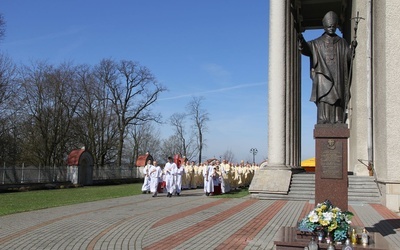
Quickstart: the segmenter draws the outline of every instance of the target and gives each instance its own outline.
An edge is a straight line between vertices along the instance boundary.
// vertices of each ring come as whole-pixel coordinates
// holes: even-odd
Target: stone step
[[[288,194],[252,194],[252,197],[260,199],[275,199],[279,200],[283,199],[288,200],[315,200],[315,174],[305,173],[299,174],[293,174]],[[380,195],[379,190],[375,182],[373,177],[367,176],[359,176],[349,175],[349,182],[348,195],[349,203],[380,203]]]
[[[305,194],[303,193],[299,194],[295,194],[291,193],[287,195],[275,194],[253,194],[252,197],[254,198],[270,200],[295,200],[312,201],[315,199],[315,195],[313,193],[311,194]],[[349,195],[348,198],[349,203],[364,203],[362,204],[369,203],[380,203],[380,201],[379,197],[375,197],[355,196]]]

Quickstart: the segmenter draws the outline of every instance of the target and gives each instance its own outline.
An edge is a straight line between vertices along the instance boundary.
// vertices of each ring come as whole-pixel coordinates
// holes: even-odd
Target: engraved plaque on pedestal
[[[332,139],[328,139],[326,142],[326,147],[323,148],[321,154],[321,179],[343,179],[343,170],[342,166],[343,162],[342,147],[342,141]]]

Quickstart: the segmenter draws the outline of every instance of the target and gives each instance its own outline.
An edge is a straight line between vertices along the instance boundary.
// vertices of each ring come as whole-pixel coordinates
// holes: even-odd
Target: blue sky
[[[171,114],[185,111],[185,106],[193,96],[205,96],[203,107],[208,111],[210,119],[206,136],[207,147],[202,155],[209,157],[220,157],[227,149],[233,152],[237,161],[252,161],[251,148],[257,148],[256,162],[260,162],[267,157],[268,148],[267,136],[268,29],[269,0],[227,0],[223,1],[207,0],[198,1],[178,0],[70,0],[66,1],[44,0],[1,0],[0,9],[6,21],[6,36],[0,43],[0,50],[8,55],[18,64],[27,64],[39,60],[45,60],[50,63],[57,64],[68,61],[78,64],[95,65],[105,58],[133,60],[149,68],[158,81],[170,90],[162,94],[153,111],[160,112],[166,122]],[[311,132],[316,121],[314,104],[309,102],[309,89],[308,58],[302,66],[307,70],[303,77],[303,135],[302,160],[314,155],[314,143]],[[166,138],[173,134],[169,124],[160,127],[161,137]]]

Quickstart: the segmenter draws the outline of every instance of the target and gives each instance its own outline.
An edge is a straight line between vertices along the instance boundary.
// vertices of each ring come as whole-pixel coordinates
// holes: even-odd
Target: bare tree
[[[17,72],[17,68],[11,58],[1,53],[0,54],[0,104],[2,104],[8,101],[12,98],[15,98],[15,95],[18,89],[18,85],[16,83]]]
[[[64,160],[67,149],[71,124],[74,119],[76,109],[81,98],[75,84],[76,80],[75,68],[68,64],[63,64],[58,67],[54,67],[44,63],[39,63],[30,68],[25,67],[22,82],[22,89],[21,94],[24,98],[24,103],[27,116],[25,127],[25,140],[26,152],[33,153],[25,155],[27,160],[31,163],[40,164],[47,166],[60,165],[64,164]]]
[[[176,154],[177,154],[182,151],[181,144],[180,140],[177,135],[173,135],[168,138],[163,140],[161,149],[162,155],[165,158],[162,160],[166,160],[170,155],[171,157]]]
[[[6,22],[3,15],[0,12],[0,40],[2,40],[4,38],[5,34],[5,29],[6,31],[5,25],[6,27]]]
[[[222,159],[226,160],[228,162],[234,162],[235,158],[234,153],[229,149],[225,151],[222,156]]]
[[[161,154],[161,147],[160,132],[154,128],[154,126],[150,122],[140,125],[135,125],[131,131],[130,129],[130,137],[128,143],[128,145],[130,141],[130,146],[127,151],[131,154],[131,164],[134,166],[139,155],[144,154],[148,152],[152,155],[154,159],[165,158]]]
[[[185,125],[188,115],[184,113],[175,113],[173,114],[172,114],[169,120],[171,125],[174,127],[176,136],[179,140],[181,145],[180,146],[181,151],[175,153],[177,153],[181,155],[181,156],[185,156],[187,159],[191,159],[195,154],[196,152],[196,148],[194,147],[195,141],[192,135],[188,135]]]
[[[158,84],[155,78],[148,69],[132,61],[121,60],[118,64],[110,60],[103,60],[102,63],[110,64],[110,66],[117,69],[118,78],[106,83],[110,94],[109,100],[111,101],[113,111],[114,111],[119,135],[117,153],[117,165],[121,167],[124,143],[124,139],[126,135],[129,126],[142,124],[149,121],[160,121],[160,115],[153,114],[151,111],[151,107],[156,101],[160,93],[167,90],[159,84]]]
[[[189,114],[192,120],[195,133],[197,140],[198,158],[198,162],[202,162],[202,152],[205,145],[204,133],[207,131],[207,121],[209,121],[209,117],[207,111],[202,108],[202,102],[204,99],[204,97],[193,97],[193,99],[188,103],[187,107],[189,111]]]
[[[174,127],[176,136],[180,140],[181,144],[180,148],[182,148],[183,152],[178,152],[185,155],[186,155],[186,145],[185,130],[184,126],[186,114],[182,113],[175,113],[173,114],[172,114],[169,120],[171,125]]]
[[[0,54],[0,158],[4,163],[11,164],[15,164],[18,159],[21,148],[20,132],[19,125],[21,122],[19,109],[21,102],[18,95],[19,86],[17,76],[18,78],[17,68],[11,59],[7,56],[3,54]]]
[[[82,100],[78,108],[74,131],[76,140],[74,146],[75,148],[84,145],[93,155],[96,167],[103,167],[111,162],[115,161],[117,145],[117,128],[115,120],[111,113],[111,106],[107,99],[107,93],[105,83],[107,79],[112,78],[112,72],[106,67],[97,66],[93,69],[86,65],[80,65],[77,70],[77,79],[80,91],[82,95]]]

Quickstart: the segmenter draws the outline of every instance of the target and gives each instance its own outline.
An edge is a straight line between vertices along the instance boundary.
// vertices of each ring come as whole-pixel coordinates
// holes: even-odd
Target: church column
[[[286,154],[286,113],[286,90],[286,51],[285,47],[286,41],[286,29],[285,25],[286,11],[286,1],[278,0],[270,0],[269,38],[269,47],[268,92],[268,106],[269,110],[268,115],[268,164],[270,168],[286,169]]]
[[[286,6],[287,10],[286,25],[286,57],[287,67],[286,80],[287,90],[286,94],[287,124],[286,134],[288,143],[287,144],[287,157],[286,165],[292,169],[296,168],[300,168],[301,142],[301,100],[300,77],[300,53],[298,49],[297,21],[298,15],[294,1],[290,1],[292,2]]]
[[[286,52],[286,63],[287,61],[286,70],[286,124],[286,166],[291,168],[296,164],[294,163],[297,146],[298,141],[296,137],[297,134],[295,129],[297,124],[296,118],[297,112],[296,107],[298,106],[296,102],[298,93],[296,90],[296,86],[298,85],[294,80],[294,71],[295,61],[293,45],[294,45],[293,36],[294,24],[293,15],[290,14],[291,5],[287,3],[286,9],[286,13],[288,13],[285,19],[286,33],[286,46],[285,44]]]
[[[288,25],[291,20],[286,20],[290,16],[291,10],[290,5],[292,1],[270,0],[269,38],[268,95],[268,162],[267,166],[256,173],[249,188],[249,192],[261,193],[288,194],[291,180],[292,173],[291,169],[297,148],[294,135],[296,131],[296,124],[295,124],[297,112],[294,108],[296,100],[295,84],[292,80],[293,71],[292,66],[293,41],[289,40],[294,38],[287,32],[293,28],[292,24]]]

